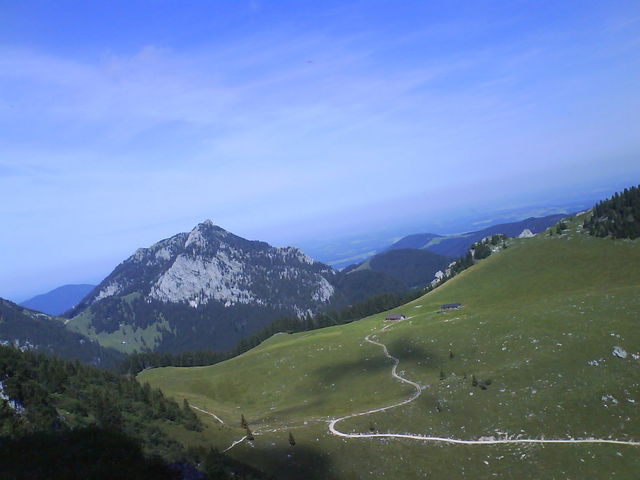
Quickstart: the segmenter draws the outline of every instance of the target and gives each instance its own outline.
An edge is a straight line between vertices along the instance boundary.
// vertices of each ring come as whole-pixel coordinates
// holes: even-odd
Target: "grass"
[[[471,234],[466,234],[462,233],[464,234],[457,234],[445,235],[437,237],[435,237],[431,239],[424,245],[418,248],[425,249],[439,244],[443,241],[452,239],[457,238],[461,238],[469,236]]]
[[[74,318],[65,321],[67,328],[71,330],[82,334],[98,341],[101,346],[118,350],[124,353],[133,353],[155,348],[160,342],[162,337],[162,333],[170,330],[170,326],[166,320],[158,321],[144,328],[140,328],[127,324],[121,323],[118,329],[111,333],[103,332],[97,333],[92,324],[93,314],[90,309],[86,309]],[[141,294],[133,293],[122,298],[128,302],[131,302]]]
[[[424,297],[393,310],[411,317],[377,336],[400,361],[399,372],[426,387],[421,397],[412,404],[372,415],[354,418],[337,424],[341,431],[414,433],[472,439],[488,436],[518,435],[534,438],[596,437],[640,440],[640,360],[615,358],[611,353],[613,346],[619,345],[630,353],[640,351],[640,242],[591,238],[580,233],[581,218],[570,221],[567,233],[511,241],[509,248],[482,261]],[[242,413],[257,434],[254,446],[242,444],[228,453],[284,478],[480,478],[636,478],[640,468],[640,453],[637,447],[602,445],[522,446],[453,446],[406,440],[336,438],[327,433],[326,419],[389,404],[409,397],[411,389],[390,378],[391,363],[378,348],[363,341],[365,335],[382,327],[384,313],[346,325],[293,335],[279,334],[239,357],[210,367],[153,369],[143,372],[139,378],[161,388],[168,394],[216,413],[234,427],[224,428],[208,417],[209,426],[196,440],[224,448],[244,433],[237,427]],[[461,309],[439,314],[439,304],[463,302]],[[471,385],[471,376],[492,382],[485,391]],[[296,447],[287,446],[288,430],[296,435]]]

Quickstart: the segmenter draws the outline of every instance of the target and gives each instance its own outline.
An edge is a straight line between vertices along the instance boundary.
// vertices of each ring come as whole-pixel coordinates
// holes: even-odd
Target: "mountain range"
[[[562,214],[555,214],[543,217],[531,217],[521,221],[495,225],[476,231],[452,235],[442,235],[431,233],[421,233],[405,236],[390,246],[385,250],[404,249],[424,249],[442,255],[450,257],[458,257],[464,254],[473,243],[495,234],[504,234],[510,237],[518,237],[525,229],[534,234],[540,233],[550,226],[570,215]]]
[[[64,285],[54,289],[46,293],[34,296],[34,297],[20,303],[21,306],[52,315],[60,315],[76,306],[96,285],[86,284],[74,284],[72,285]]]
[[[56,314],[66,311],[64,323],[67,329],[99,342],[102,346],[126,352],[154,350],[176,352],[198,349],[227,350],[279,317],[294,316],[301,318],[361,301],[379,293],[402,293],[429,285],[438,271],[444,271],[454,258],[463,254],[472,243],[495,233],[516,236],[527,229],[535,233],[556,222],[561,214],[542,218],[532,218],[459,235],[417,234],[404,237],[373,257],[339,271],[312,259],[296,247],[273,247],[264,242],[248,240],[233,234],[207,220],[191,230],[160,241],[147,248],[141,248],[119,265],[98,286],[82,285],[64,286],[25,302],[31,308]]]
[[[431,233],[412,234],[400,239],[381,252],[374,255],[361,263],[347,266],[340,272],[347,278],[352,277],[350,283],[366,285],[376,274],[379,282],[382,277],[386,280],[386,288],[391,292],[401,292],[426,286],[434,280],[434,275],[439,271],[444,272],[449,264],[456,258],[463,256],[474,243],[493,235],[500,234],[515,237],[522,235],[534,235],[557,223],[565,215],[552,215],[539,218],[529,218],[521,221],[491,226],[481,230],[455,235],[442,235]]]

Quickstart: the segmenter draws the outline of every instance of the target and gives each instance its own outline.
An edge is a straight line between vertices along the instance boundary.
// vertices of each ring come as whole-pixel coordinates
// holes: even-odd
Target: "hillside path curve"
[[[640,447],[640,441],[592,438],[570,439],[553,439],[505,438],[501,439],[483,438],[476,440],[466,440],[447,437],[440,437],[406,433],[346,433],[335,428],[338,423],[347,419],[377,413],[408,404],[416,400],[422,394],[422,386],[398,374],[396,370],[401,360],[390,354],[386,346],[382,343],[372,339],[377,332],[373,332],[363,338],[367,342],[381,347],[385,356],[394,362],[391,372],[392,376],[401,382],[412,386],[415,390],[408,399],[390,405],[348,415],[330,420],[328,427],[331,434],[339,437],[355,439],[370,438],[388,438],[409,439],[430,442],[436,442],[453,444],[474,445],[523,444],[613,444]],[[378,332],[384,332],[394,324],[388,324]]]

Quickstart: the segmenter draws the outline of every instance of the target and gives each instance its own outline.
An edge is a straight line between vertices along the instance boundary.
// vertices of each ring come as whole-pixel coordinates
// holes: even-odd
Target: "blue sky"
[[[640,182],[640,4],[635,1],[502,2],[408,1],[218,1],[186,2],[150,1],[0,1],[0,218],[2,222],[0,296],[18,300],[65,283],[97,281],[136,249],[186,229],[206,218],[240,235],[281,244],[310,245],[318,240],[410,225],[447,227],[442,218],[467,217],[480,221],[513,206],[544,205],[546,197],[557,204]]]

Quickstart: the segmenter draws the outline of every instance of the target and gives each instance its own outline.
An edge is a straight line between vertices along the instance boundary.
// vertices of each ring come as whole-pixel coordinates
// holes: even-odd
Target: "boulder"
[[[618,346],[614,346],[612,352],[613,355],[619,358],[623,358],[621,359],[627,358],[627,352],[623,348]]]
[[[535,236],[530,229],[524,229],[518,236],[518,238],[530,238]]]

